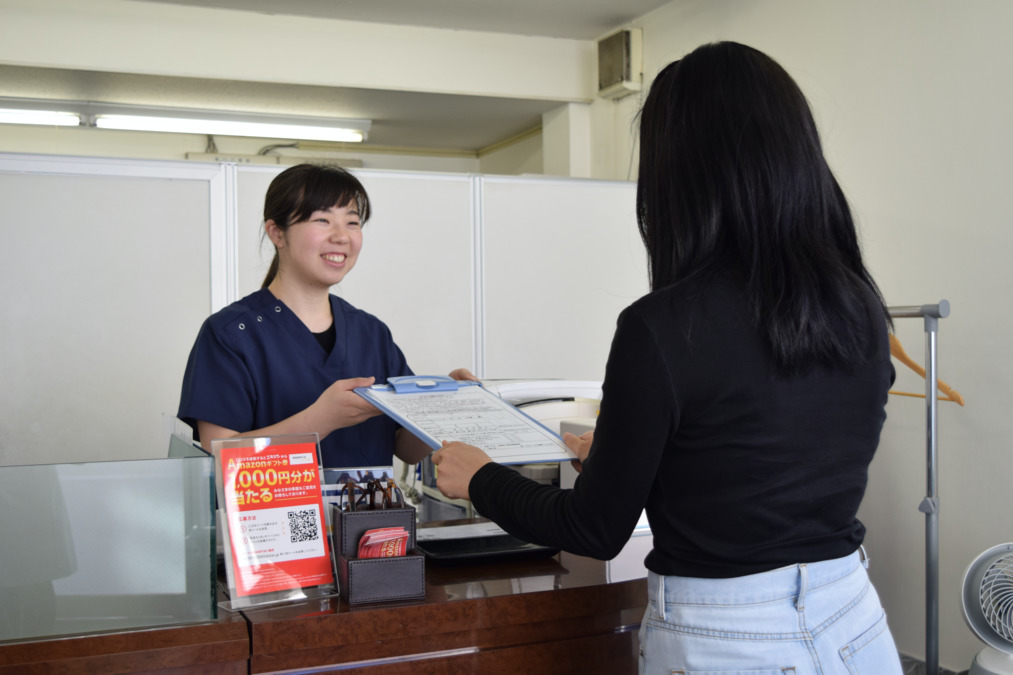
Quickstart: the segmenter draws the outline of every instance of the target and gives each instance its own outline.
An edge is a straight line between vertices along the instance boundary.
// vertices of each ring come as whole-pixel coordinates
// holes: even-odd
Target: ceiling
[[[140,2],[210,7],[264,13],[393,24],[589,40],[599,38],[610,30],[669,2],[667,0],[134,0]]]
[[[373,121],[367,145],[474,152],[540,126],[542,114],[560,105],[558,101],[518,99],[272,83],[246,82],[0,65],[0,95],[27,98],[82,100],[162,106],[188,107],[368,119]],[[441,0],[134,0],[132,1],[220,8],[229,10],[382,23],[543,36],[570,39],[593,39],[671,0]]]
[[[365,145],[393,148],[424,148],[464,152],[474,152],[540,126],[542,113],[561,104],[554,101],[502,98],[272,83],[160,76],[0,65],[0,95],[19,98],[80,101],[279,114],[368,119],[373,122]]]

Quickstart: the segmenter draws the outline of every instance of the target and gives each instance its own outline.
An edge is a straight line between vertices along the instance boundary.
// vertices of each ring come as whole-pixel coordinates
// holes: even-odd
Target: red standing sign
[[[334,580],[327,540],[316,440],[315,436],[233,439],[213,442],[220,507],[224,507],[228,534],[227,558],[233,600],[249,596],[281,592],[333,584]]]

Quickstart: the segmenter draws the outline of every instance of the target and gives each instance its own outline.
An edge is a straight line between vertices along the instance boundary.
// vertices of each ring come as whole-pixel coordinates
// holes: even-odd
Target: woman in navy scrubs
[[[390,466],[394,455],[412,464],[429,454],[429,448],[353,392],[354,388],[412,373],[385,323],[330,293],[330,287],[342,281],[355,264],[362,245],[362,227],[370,215],[369,199],[359,180],[340,168],[304,164],[292,167],[278,175],[267,189],[263,228],[277,250],[261,289],[209,317],[200,330],[185,371],[178,417],[194,427],[197,439],[207,448],[210,440],[239,436],[264,436],[318,432],[324,467]],[[474,379],[466,369],[459,369],[450,374],[457,379]]]

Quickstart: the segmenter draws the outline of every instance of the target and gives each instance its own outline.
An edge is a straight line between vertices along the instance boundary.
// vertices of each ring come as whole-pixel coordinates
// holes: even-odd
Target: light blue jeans
[[[667,576],[648,573],[649,602],[640,630],[640,675],[902,675],[900,660],[879,599],[867,575],[863,551],[843,558],[815,563],[793,565],[763,573],[728,579],[709,579]]]

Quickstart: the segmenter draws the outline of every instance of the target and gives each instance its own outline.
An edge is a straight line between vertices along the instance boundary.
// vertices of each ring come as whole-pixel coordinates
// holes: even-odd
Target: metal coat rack
[[[949,315],[950,308],[947,300],[941,300],[938,304],[915,306],[887,307],[892,318],[923,318],[926,337],[926,397],[927,459],[927,494],[918,509],[926,515],[925,531],[926,559],[926,675],[939,675],[939,499],[937,489],[938,450],[937,443],[938,424],[937,419],[938,404],[937,395],[937,344],[938,320]]]

